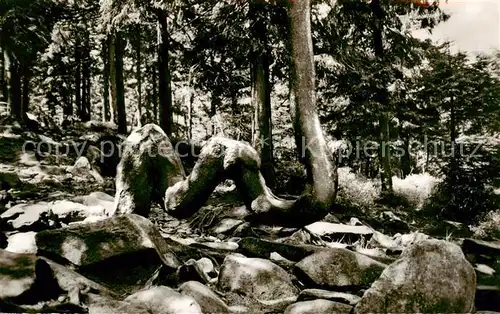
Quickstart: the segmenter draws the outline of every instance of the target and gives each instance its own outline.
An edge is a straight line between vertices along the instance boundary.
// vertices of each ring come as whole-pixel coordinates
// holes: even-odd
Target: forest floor
[[[441,239],[461,246],[467,258],[475,269],[478,285],[487,290],[476,292],[476,307],[480,310],[499,310],[500,280],[498,276],[500,269],[500,244],[468,240],[471,234],[467,227],[453,222],[442,221],[434,217],[422,217],[389,203],[377,205],[376,210],[370,213],[348,212],[327,216],[324,220],[302,228],[286,228],[278,226],[250,225],[242,219],[246,211],[232,182],[226,182],[218,187],[206,205],[191,219],[179,220],[164,213],[158,205],[154,205],[149,218],[163,237],[183,247],[175,252],[179,256],[210,258],[214,263],[218,279],[211,275],[188,276],[202,282],[214,290],[231,312],[245,312],[252,308],[256,312],[280,312],[300,301],[325,299],[351,307],[357,304],[376,277],[366,282],[358,278],[366,263],[385,268],[400,257],[401,252],[421,241],[428,239]],[[89,224],[99,221],[105,209],[113,206],[114,192],[114,177],[101,175],[103,168],[112,165],[116,160],[98,164],[91,147],[100,147],[99,141],[111,136],[118,141],[124,139],[100,124],[82,124],[63,131],[28,131],[13,124],[3,123],[0,132],[0,248],[13,253],[37,253],[43,256],[48,249],[41,250],[37,234],[70,226],[78,228],[83,222]],[[261,292],[261,297],[250,297],[260,286],[273,285],[273,281],[288,283],[288,279],[272,278],[264,283],[259,283],[258,275],[245,285],[255,286],[248,291],[241,287],[233,287],[235,281],[248,279],[235,279],[236,271],[224,279],[223,271],[229,267],[227,257],[234,253],[241,253],[248,257],[265,259],[286,270],[293,279],[293,283],[281,293],[266,296],[266,292]],[[289,254],[290,249],[302,253],[306,247],[310,255],[320,249],[346,249],[357,256],[358,269],[345,265],[341,270],[315,269],[301,258],[296,258],[297,252]],[[351,284],[343,285],[331,278],[331,273],[343,272]],[[348,293],[351,297],[326,297],[327,292]],[[87,310],[96,303],[80,301],[76,304]],[[202,309],[215,301],[200,301],[195,297]],[[318,310],[329,304],[307,304]],[[185,268],[189,268],[189,258],[180,258]],[[54,147],[69,147],[63,154]],[[368,258],[369,262],[359,262],[360,256]],[[294,308],[285,313],[303,313]],[[232,263],[244,268],[244,264],[234,260]],[[124,296],[138,290],[131,287]],[[187,281],[176,278],[175,285]],[[196,248],[198,253],[190,253],[190,248]],[[259,273],[258,267],[247,271]],[[323,289],[321,293],[308,290]],[[493,302],[492,296],[498,299]]]

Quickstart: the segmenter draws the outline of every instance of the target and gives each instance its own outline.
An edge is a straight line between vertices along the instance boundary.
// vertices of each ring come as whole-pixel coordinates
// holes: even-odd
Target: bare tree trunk
[[[187,97],[186,95],[187,115],[187,134],[188,140],[192,140],[192,136],[193,116],[192,118],[193,112],[193,103],[194,99],[193,84],[193,73],[192,73],[194,70],[193,66],[190,70],[188,82],[188,89],[189,91]]]
[[[337,188],[337,173],[331,153],[328,148],[322,131],[316,106],[315,91],[315,75],[311,29],[310,0],[303,0],[299,1],[292,1],[289,7],[289,17],[291,25],[292,67],[291,77],[293,94],[295,99],[295,113],[298,124],[294,125],[300,129],[294,132],[302,135],[302,140],[300,152],[301,156],[305,157],[305,162],[308,178],[308,183],[313,201],[318,208],[328,209],[334,204]]]
[[[102,114],[103,118],[103,121],[110,121],[111,117],[110,112],[110,105],[109,101],[110,91],[110,83],[109,85],[110,77],[110,64],[109,43],[109,37],[103,41],[102,46],[102,58],[104,63],[103,76],[103,110]]]
[[[402,176],[403,179],[407,177],[411,172],[410,140],[410,136],[408,132],[403,130],[402,123],[400,123],[399,134],[403,144],[403,154],[400,159],[401,164]]]
[[[459,170],[459,159],[460,155],[457,152],[457,145],[456,141],[457,137],[457,128],[455,107],[454,102],[455,104],[455,98],[456,97],[452,96],[450,102],[451,107],[450,110],[450,135],[451,149],[449,165],[448,182],[450,186],[454,187],[457,182],[457,174]]]
[[[221,104],[221,97],[218,93],[217,91],[212,91],[211,96],[211,105],[209,115],[211,123],[212,130],[211,131],[211,136],[216,135],[216,126],[215,117],[217,113],[217,108],[219,108]]]
[[[379,120],[380,136],[380,161],[382,170],[381,175],[382,189],[392,193],[392,172],[391,165],[390,142],[389,108],[389,101],[388,92],[386,87],[382,87],[377,90],[376,99],[382,107]],[[375,55],[380,63],[384,57],[383,40],[383,20],[384,12],[380,5],[380,0],[372,0],[370,4],[371,9],[374,16],[373,27],[373,37]]]
[[[68,119],[67,118],[72,116],[73,114],[73,102],[71,90],[64,90],[63,94],[63,98],[65,101],[63,112],[64,119]]]
[[[138,125],[142,127],[142,83],[141,66],[142,62],[141,49],[141,31],[140,27],[138,27],[136,37],[135,47],[136,53],[136,72],[137,88],[138,98],[137,102],[138,118]]]
[[[154,123],[158,123],[158,92],[157,71],[157,67],[153,66],[151,70],[152,70],[152,88],[153,108],[153,119]]]
[[[29,86],[31,74],[30,68],[28,64],[24,64],[21,66],[22,72],[21,70],[22,78],[22,97],[21,116],[23,121],[26,121],[27,117],[27,114],[29,110],[29,103],[30,99],[29,94],[30,88]]]
[[[76,65],[75,74],[75,85],[74,89],[75,95],[75,104],[77,112],[78,117],[82,118],[82,100],[81,96],[82,88],[81,77],[82,79],[81,70],[81,60],[82,56],[81,51],[81,46],[78,42],[75,46],[75,61]]]
[[[91,117],[91,71],[90,42],[89,33],[86,31],[84,45],[82,49],[82,104],[81,121],[89,121]]]
[[[115,35],[108,35],[109,44],[109,63],[110,73],[109,77],[110,83],[110,89],[111,111],[111,121],[118,125],[118,109],[117,102],[116,69],[115,52],[116,48],[115,39]]]
[[[10,65],[9,69],[10,73],[10,96],[11,114],[17,121],[22,122],[22,111],[21,104],[22,100],[21,73],[20,67],[18,61],[14,58],[10,58]]]
[[[126,112],[124,89],[123,64],[124,44],[120,33],[116,33],[115,38],[115,62],[116,94],[116,103],[118,118],[118,132],[123,134],[127,133]]]
[[[157,16],[160,27],[161,36],[161,41],[159,44],[159,51],[158,56],[159,60],[159,81],[160,119],[160,126],[165,131],[168,136],[171,136],[174,131],[173,121],[171,81],[169,62],[169,36],[166,11],[161,10],[157,10]]]
[[[8,86],[6,72],[7,74],[6,67],[5,52],[0,42],[0,91],[2,96],[1,97],[1,101],[8,103]]]
[[[253,22],[252,36],[257,42],[259,49],[253,52],[252,71],[252,103],[254,111],[253,126],[253,134],[252,139],[253,145],[259,153],[262,163],[262,173],[269,186],[274,186],[275,175],[274,170],[272,133],[271,104],[270,94],[271,90],[269,79],[269,55],[267,39],[267,17],[264,13],[265,6],[261,2],[252,1],[250,11],[251,18]]]

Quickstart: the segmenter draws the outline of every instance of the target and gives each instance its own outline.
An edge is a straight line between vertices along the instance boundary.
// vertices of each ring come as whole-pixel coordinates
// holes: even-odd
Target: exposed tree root
[[[186,178],[179,157],[165,134],[155,125],[147,125],[130,135],[124,145],[124,153],[118,169],[117,179],[116,210],[113,214],[124,214],[133,212],[147,216],[152,201],[160,202],[164,192],[164,209],[171,215],[178,218],[189,218],[205,204],[217,185],[227,179],[233,180],[246,206],[253,214],[250,219],[265,223],[275,223],[283,225],[304,225],[324,216],[328,209],[314,203],[311,195],[307,193],[295,200],[288,200],[277,197],[267,186],[260,170],[260,160],[256,151],[247,143],[219,137],[214,137],[204,146],[191,174]]]

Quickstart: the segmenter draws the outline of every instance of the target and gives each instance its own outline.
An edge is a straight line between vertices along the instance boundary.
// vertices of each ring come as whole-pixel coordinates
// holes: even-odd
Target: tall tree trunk
[[[118,132],[123,134],[127,134],[126,113],[125,99],[124,92],[124,84],[123,63],[124,45],[121,33],[116,33],[115,41],[115,67],[116,89],[116,100],[118,128]]]
[[[383,112],[379,120],[380,130],[380,145],[381,173],[382,190],[385,191],[392,192],[392,173],[391,162],[390,143],[390,139],[389,118],[387,113]]]
[[[186,95],[187,115],[186,119],[187,127],[187,134],[188,140],[191,140],[192,138],[193,115],[193,104],[194,100],[193,81],[193,75],[194,67],[191,67],[189,74],[188,85],[188,94]]]
[[[457,182],[457,174],[459,170],[459,158],[460,156],[457,150],[457,145],[456,141],[457,137],[457,125],[455,107],[454,102],[455,104],[455,98],[456,97],[452,96],[450,102],[450,134],[451,150],[449,164],[449,172],[448,176],[449,186],[454,187]]]
[[[0,88],[1,96],[0,100],[7,103],[8,101],[8,85],[6,75],[7,71],[6,70],[6,66],[5,53],[3,48],[0,42]]]
[[[81,110],[79,114],[80,116],[80,120],[84,122],[88,121],[87,116],[86,107],[87,109],[87,103],[88,93],[87,95],[88,89],[87,85],[88,83],[86,69],[87,65],[86,64],[85,59],[83,59],[82,66],[82,82],[81,86],[82,92],[81,90],[82,103]]]
[[[81,61],[82,55],[81,50],[81,46],[77,43],[75,47],[75,61],[76,65],[75,76],[75,104],[77,112],[78,117],[82,118],[82,100],[81,98],[82,88],[81,77],[82,79],[81,70]]]
[[[268,185],[273,188],[275,179],[273,155],[272,129],[271,108],[271,101],[270,97],[271,89],[269,79],[269,55],[267,37],[267,17],[265,13],[265,4],[256,1],[252,1],[250,11],[251,19],[253,20],[252,37],[257,42],[258,50],[253,52],[252,69],[252,104],[254,112],[254,124],[252,140],[253,144],[260,156],[261,160],[261,171]]]
[[[216,135],[216,124],[215,117],[217,113],[217,108],[219,108],[221,104],[221,97],[218,92],[219,91],[212,91],[211,96],[211,105],[209,115],[211,123],[212,128],[211,132],[211,136]]]
[[[109,36],[109,65],[110,71],[109,75],[110,87],[111,112],[111,120],[116,124],[118,124],[117,88],[116,83],[117,82],[116,75],[116,59],[115,61],[116,48],[115,37],[118,35],[114,34]]]
[[[403,156],[401,156],[401,161],[402,177],[403,179],[410,175],[411,171],[411,166],[410,145],[410,138],[408,134],[404,134],[402,140],[404,153],[403,151]]]
[[[159,110],[160,118],[160,126],[170,138],[174,131],[173,124],[173,114],[172,110],[173,106],[172,102],[171,79],[169,63],[169,36],[166,11],[161,10],[157,10],[157,16],[160,27],[161,37],[160,35],[161,42],[159,42],[158,62],[159,70],[159,96],[160,106]]]
[[[24,64],[21,66],[22,84],[22,97],[21,116],[23,121],[26,121],[27,117],[27,114],[29,110],[29,106],[30,96],[29,98],[30,86],[29,86],[31,75],[31,70],[29,64]]]
[[[379,119],[380,137],[380,150],[381,176],[382,190],[392,192],[392,175],[390,149],[390,131],[388,107],[389,107],[389,100],[387,88],[385,86],[378,89],[376,93],[376,98],[378,102],[382,107]],[[383,21],[384,13],[379,1],[381,0],[372,0],[370,4],[371,9],[374,16],[373,25],[373,39],[375,54],[378,62],[382,62],[384,57],[383,40]]]
[[[302,133],[301,154],[305,156],[305,164],[307,171],[308,181],[314,205],[320,208],[327,209],[334,203],[337,189],[337,172],[332,158],[332,154],[328,148],[320,124],[315,97],[315,75],[311,29],[310,0],[291,1],[289,9],[291,28],[292,62],[292,71],[291,75],[293,91],[296,103],[296,115],[299,129],[297,133]]]
[[[158,77],[157,67],[153,65],[151,71],[152,69],[152,84],[153,112],[153,119],[154,123],[158,123],[158,88],[157,75]]]
[[[110,121],[111,117],[110,112],[110,102],[109,104],[110,94],[110,86],[109,82],[110,78],[110,65],[109,44],[109,37],[103,41],[102,46],[102,57],[104,65],[103,74],[103,110],[102,114],[103,118],[103,121]]]
[[[64,108],[63,109],[63,113],[64,119],[68,119],[67,118],[72,116],[73,114],[73,105],[72,92],[71,88],[65,88],[67,89],[63,89],[62,96],[65,102]]]
[[[83,81],[82,88],[82,112],[81,121],[89,121],[91,117],[91,72],[90,41],[89,34],[90,33],[86,32],[84,45],[82,51],[82,83]]]
[[[142,127],[142,83],[141,66],[142,62],[141,51],[141,46],[140,27],[139,29],[138,27],[135,45],[136,53],[136,72],[137,88],[138,98],[137,102],[138,118],[138,125]]]
[[[17,121],[22,122],[22,97],[21,74],[21,70],[18,61],[14,58],[10,58],[10,65],[9,69],[10,73],[10,96],[11,114]]]

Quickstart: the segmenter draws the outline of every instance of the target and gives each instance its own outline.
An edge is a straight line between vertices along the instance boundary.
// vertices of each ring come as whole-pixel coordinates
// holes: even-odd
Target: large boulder
[[[194,298],[182,294],[166,286],[159,286],[146,290],[140,291],[126,298],[124,301],[140,306],[147,309],[149,313],[154,314],[201,314],[202,312],[200,307]]]
[[[21,254],[17,254],[1,250],[0,251],[0,299],[18,297],[27,291],[34,285],[36,278],[35,268],[37,259],[35,255]]]
[[[280,267],[273,263],[267,260],[258,258],[248,258],[240,254],[230,254],[225,259],[220,271],[219,278],[219,287],[224,290],[241,293],[263,301],[289,298],[298,296],[298,290],[293,284],[290,275]]]
[[[184,179],[185,173],[180,159],[168,137],[159,126],[152,124],[148,124],[130,134],[123,144],[121,160],[117,168],[116,185],[115,208],[108,215],[118,215],[134,213],[145,216],[149,214],[150,208],[153,201],[163,206],[163,201],[167,188]]]
[[[7,300],[11,301],[15,304],[33,304],[39,301],[50,299],[59,294],[59,289],[52,276],[52,273],[48,265],[43,261],[39,260],[35,255],[29,254],[20,254],[8,252],[4,250],[0,250],[0,300]]]
[[[457,245],[441,240],[425,240],[417,243],[405,250],[399,259],[388,267],[376,282],[365,293],[355,308],[355,313],[467,313],[473,311],[474,299],[476,288],[476,276],[473,268],[465,258],[461,250]]]
[[[38,262],[46,264],[50,267],[52,276],[55,280],[62,294],[66,294],[69,302],[73,304],[78,305],[83,302],[83,299],[87,297],[89,292],[97,293],[102,296],[106,296],[112,298],[118,297],[115,293],[102,285],[99,284],[64,266],[54,262],[44,257],[40,257]]]
[[[39,254],[63,262],[69,262],[77,266],[82,274],[94,280],[104,283],[118,291],[129,292],[142,288],[149,278],[161,267],[165,267],[167,272],[174,272],[181,264],[170,250],[168,246],[152,222],[143,217],[135,215],[126,215],[109,218],[95,223],[76,225],[66,228],[44,231],[37,234],[36,239]]]
[[[321,313],[344,314],[349,314],[352,308],[353,307],[345,304],[327,300],[321,299],[316,300],[299,302],[293,304],[286,308],[284,314],[304,314]]]
[[[151,314],[146,308],[139,305],[128,302],[121,301],[111,298],[96,294],[89,294],[88,299],[88,314],[111,314],[115,313],[144,314]]]
[[[203,313],[229,313],[231,312],[225,302],[208,287],[205,285],[197,281],[190,281],[183,284],[178,288],[181,294],[189,296],[195,299],[200,306]]]
[[[387,266],[367,256],[342,248],[334,248],[330,249],[325,249],[315,253],[305,258],[296,264],[295,272],[297,277],[310,284],[317,287],[333,288],[344,287],[366,287],[370,286],[372,282],[376,280]]]

